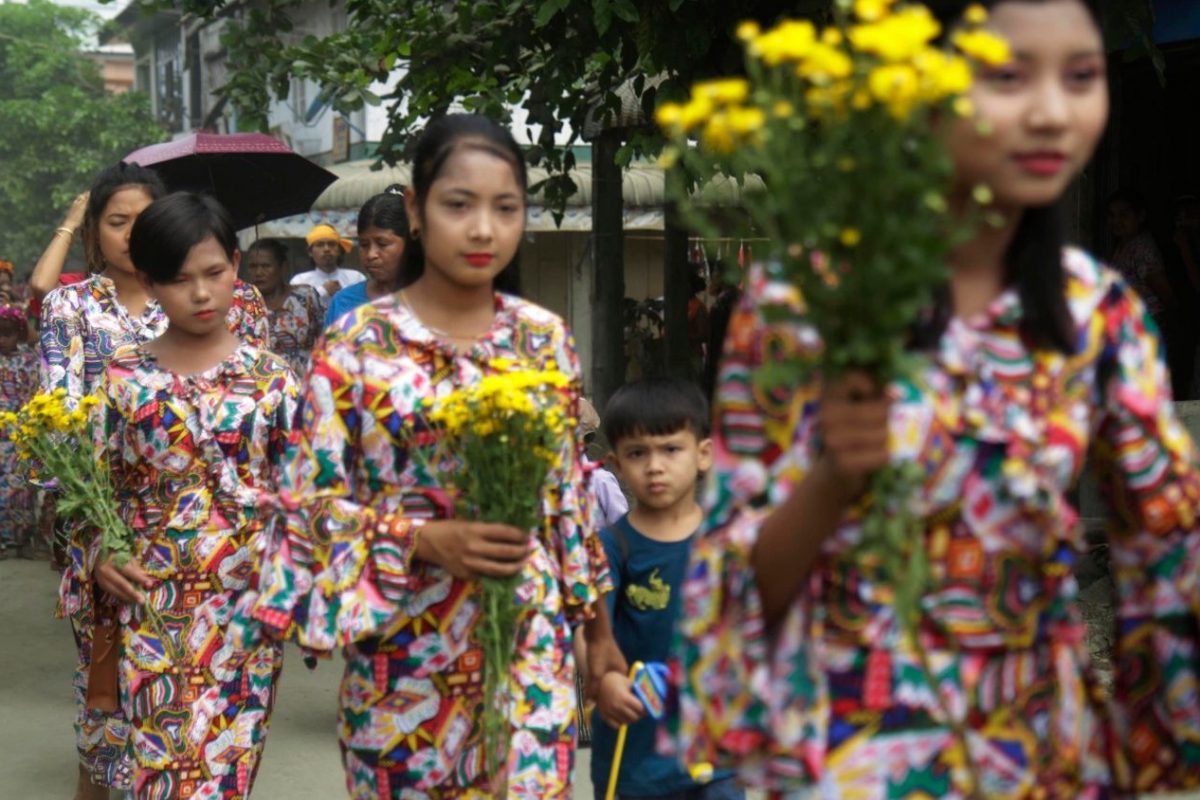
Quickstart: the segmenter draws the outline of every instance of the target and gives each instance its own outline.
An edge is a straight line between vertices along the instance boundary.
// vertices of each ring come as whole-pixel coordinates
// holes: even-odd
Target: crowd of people
[[[120,510],[137,537],[132,561],[107,558],[88,524],[60,520],[60,611],[76,634],[77,800],[107,797],[110,787],[138,798],[247,798],[264,748],[286,641],[313,657],[343,652],[337,734],[351,798],[568,797],[575,776],[577,669],[596,708],[592,776],[598,797],[737,799],[749,783],[788,797],[1099,798],[1200,785],[1200,460],[1175,415],[1156,318],[1163,289],[1155,272],[1137,266],[1129,280],[1062,240],[1057,205],[1094,150],[1108,118],[1104,50],[1095,5],[1084,0],[991,0],[989,24],[1012,45],[1012,62],[981,69],[970,95],[977,120],[948,120],[943,136],[955,169],[950,211],[962,213],[979,184],[989,186],[1003,224],[983,226],[953,250],[945,313],[919,379],[882,388],[861,373],[763,387],[758,370],[776,358],[819,359],[821,346],[795,290],[758,262],[720,306],[724,339],[711,412],[703,390],[686,380],[643,379],[618,390],[600,416],[583,401],[579,359],[564,321],[520,296],[516,267],[528,189],[524,155],[506,128],[480,115],[453,114],[430,121],[413,152],[412,185],[371,198],[357,219],[364,274],[341,266],[353,244],[325,225],[308,234],[312,269],[293,275],[286,247],[266,239],[240,252],[229,214],[210,196],[167,192],[154,172],[123,163],[106,170],[72,207],[32,274],[24,300],[0,264],[0,364],[5,409],[19,405],[37,387],[100,400],[95,447],[109,461]],[[454,516],[452,500],[413,448],[431,448],[421,410],[516,363],[565,372],[575,420],[543,489],[545,522],[535,532]],[[857,551],[870,475],[895,458],[922,467],[916,506],[931,571],[916,641],[903,635],[879,567]],[[1108,686],[1092,672],[1070,568],[1084,545],[1068,492],[1090,458],[1113,506],[1108,547],[1117,594],[1115,676]],[[512,578],[523,610],[509,679],[511,747],[499,774],[489,773],[481,743],[482,655],[474,640],[481,577]],[[33,487],[18,479],[10,448],[0,442],[3,536],[18,547],[30,527]],[[664,717],[655,720],[629,669],[637,661],[671,665]],[[74,237],[82,236],[89,274],[60,275]],[[1125,225],[1116,257],[1144,264],[1135,224]],[[27,302],[39,305],[37,352],[28,346]],[[586,454],[602,432],[612,476]],[[706,344],[697,308],[694,343]]]

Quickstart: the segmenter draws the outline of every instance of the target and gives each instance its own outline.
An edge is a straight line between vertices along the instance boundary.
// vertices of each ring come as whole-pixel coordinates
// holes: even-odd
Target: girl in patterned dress
[[[881,391],[862,373],[831,384],[763,385],[760,365],[777,358],[818,358],[819,340],[804,319],[799,296],[771,267],[756,270],[730,327],[720,378],[715,422],[716,464],[707,492],[708,521],[692,553],[677,644],[681,707],[677,725],[686,760],[731,764],[754,783],[822,798],[1106,798],[1200,785],[1200,585],[1200,479],[1196,448],[1175,416],[1161,348],[1143,302],[1121,277],[1078,249],[1063,248],[1057,203],[1092,153],[1107,119],[1105,51],[1093,6],[1079,0],[993,0],[988,25],[1011,43],[1012,62],[981,70],[970,93],[979,119],[947,120],[946,140],[957,171],[952,197],[960,210],[975,185],[989,185],[1005,224],[983,227],[951,255],[950,303],[940,325],[915,337],[931,358],[918,377]],[[877,564],[857,553],[867,477],[890,459],[917,462],[926,478],[913,503],[922,519],[930,572],[918,637],[937,685],[926,680],[917,654],[900,635]],[[1116,590],[1114,676],[1106,681],[1091,664],[1071,566],[1086,543],[1068,495],[1089,457],[1111,503],[1109,547]]]
[[[322,330],[322,305],[315,287],[291,284],[287,248],[276,239],[261,239],[254,242],[245,253],[245,272],[251,283],[262,293],[269,317],[269,349],[287,360],[296,374],[303,375],[314,345]]]
[[[346,663],[339,710],[339,733],[348,790],[353,798],[407,798],[413,800],[494,796],[498,779],[506,776],[509,798],[570,797],[576,734],[572,627],[583,625],[593,674],[625,666],[613,642],[601,595],[610,585],[582,467],[582,440],[570,435],[544,490],[546,524],[535,532],[453,518],[452,501],[423,464],[434,448],[418,420],[423,404],[505,368],[500,358],[541,369],[554,365],[579,381],[579,366],[570,335],[559,317],[514,295],[516,253],[524,230],[526,173],[522,154],[508,132],[484,116],[450,115],[430,124],[415,150],[414,182],[406,199],[411,231],[399,293],[350,311],[328,330],[313,356],[279,492],[286,514],[267,541],[260,599],[248,611],[269,630],[319,652],[342,646]],[[505,776],[487,775],[481,744],[482,652],[473,634],[480,613],[477,577],[519,575],[518,600],[529,611],[518,631],[510,680],[512,740]],[[409,448],[429,448],[418,458]]]
[[[282,657],[281,645],[267,641],[245,651],[228,642],[225,629],[240,595],[257,584],[257,544],[274,489],[274,473],[284,449],[298,393],[296,379],[283,359],[238,338],[223,324],[233,299],[239,253],[232,219],[211,197],[177,192],[150,205],[135,222],[129,248],[145,290],[154,297],[169,320],[167,330],[153,342],[121,348],[108,365],[101,391],[103,424],[96,443],[108,457],[118,504],[134,532],[133,559],[119,567],[111,558],[99,563],[99,537],[90,538],[87,557],[98,588],[124,604],[121,608],[120,704],[130,728],[127,748],[132,757],[132,797],[138,800],[239,800],[249,795],[264,743]],[[162,628],[148,620],[147,608],[156,610]]]
[[[30,547],[33,530],[33,494],[24,466],[18,458],[15,445],[6,437],[0,437],[0,560],[18,553],[29,556],[25,549]],[[27,331],[27,317],[23,309],[15,305],[0,306],[0,411],[16,412],[32,397],[37,387],[37,354],[25,342]]]
[[[109,360],[120,346],[148,342],[163,333],[168,323],[161,307],[140,283],[129,257],[129,234],[135,219],[151,202],[165,194],[165,187],[155,172],[133,164],[119,163],[98,175],[89,192],[83,226],[83,245],[91,275],[86,281],[54,289],[43,301],[40,335],[41,385],[43,392],[63,388],[72,402],[95,392]],[[107,787],[128,788],[129,764],[123,753],[127,728],[119,712],[115,715],[87,706],[87,689],[96,603],[84,590],[90,572],[83,560],[86,549],[75,531],[56,531],[56,539],[68,539],[58,613],[71,619],[76,638],[78,661],[74,682],[77,716],[75,726],[80,761],[76,800],[107,800]],[[266,342],[266,312],[256,288],[238,283],[227,320],[228,327],[242,338],[260,345]]]

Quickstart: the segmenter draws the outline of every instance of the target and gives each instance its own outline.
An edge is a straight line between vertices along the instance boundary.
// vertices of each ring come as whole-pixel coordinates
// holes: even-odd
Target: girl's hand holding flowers
[[[530,554],[529,533],[506,524],[473,522],[454,520],[439,520],[425,523],[418,537],[416,553],[418,559],[439,565],[457,579],[474,580],[481,577],[507,578],[519,574]]]
[[[93,573],[94,581],[108,594],[123,602],[135,604],[145,603],[146,597],[139,588],[147,590],[153,588],[156,580],[146,573],[138,561],[131,559],[119,565],[117,557],[110,557],[95,566]]]
[[[862,371],[852,371],[840,380],[828,383],[823,389],[818,416],[818,427],[823,448],[816,468],[826,470],[846,492],[842,499],[849,504],[866,490],[870,476],[888,464],[888,418],[891,401],[879,388],[879,383]]]

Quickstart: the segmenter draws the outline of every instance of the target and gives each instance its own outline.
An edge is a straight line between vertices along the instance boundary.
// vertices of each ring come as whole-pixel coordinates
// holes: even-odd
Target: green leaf
[[[534,20],[535,27],[541,28],[547,25],[565,6],[564,0],[544,0],[538,10]]]

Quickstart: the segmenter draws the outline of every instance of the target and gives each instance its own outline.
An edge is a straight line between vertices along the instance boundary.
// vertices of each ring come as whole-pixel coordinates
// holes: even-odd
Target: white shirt
[[[329,298],[324,288],[324,284],[329,281],[337,281],[342,289],[366,280],[366,276],[361,271],[339,267],[331,272],[325,272],[319,269],[314,269],[295,275],[291,281],[291,285],[304,285],[314,287],[323,301],[328,301]]]

